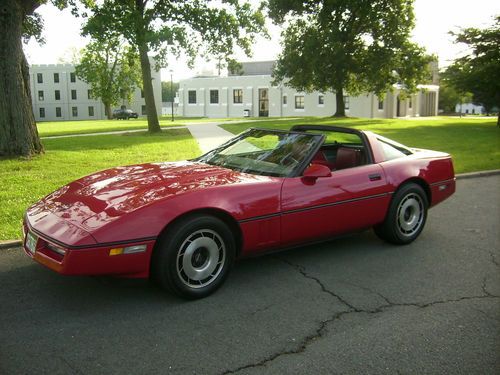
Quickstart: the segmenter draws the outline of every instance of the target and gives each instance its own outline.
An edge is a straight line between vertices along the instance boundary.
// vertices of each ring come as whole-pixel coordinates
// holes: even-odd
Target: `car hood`
[[[36,228],[38,223],[42,226],[44,220],[55,216],[90,233],[103,223],[112,221],[126,214],[165,199],[171,198],[180,194],[188,194],[203,189],[225,185],[256,182],[260,180],[268,180],[268,177],[258,176],[241,173],[227,169],[194,162],[177,162],[173,163],[152,163],[113,168],[84,177],[69,184],[52,193],[28,209],[27,216],[29,223]]]

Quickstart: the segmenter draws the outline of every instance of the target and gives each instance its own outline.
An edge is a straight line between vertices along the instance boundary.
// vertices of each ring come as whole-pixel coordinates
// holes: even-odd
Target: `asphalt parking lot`
[[[456,194],[449,200],[431,210],[426,227],[419,240],[406,247],[388,245],[380,241],[371,231],[326,243],[239,262],[225,284],[215,295],[199,301],[185,302],[169,295],[145,281],[86,277],[63,277],[35,264],[18,249],[0,250],[0,374],[261,374],[357,374],[361,373],[464,374],[500,374],[500,176],[459,180]]]

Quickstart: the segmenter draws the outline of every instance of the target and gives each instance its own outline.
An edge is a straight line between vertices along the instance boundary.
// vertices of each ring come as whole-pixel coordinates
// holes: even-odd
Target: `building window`
[[[319,95],[318,98],[318,105],[324,105],[324,95]]]
[[[188,104],[196,104],[196,91],[194,90],[189,90],[188,93]]]
[[[299,96],[295,96],[295,109],[304,109],[304,96],[302,95],[297,95]]]
[[[88,109],[88,115],[91,117],[95,116],[94,115],[94,108],[93,106],[89,106]]]
[[[53,75],[54,83],[59,83],[59,73],[54,73]]]
[[[39,107],[39,112],[40,118],[44,118],[45,116],[45,108],[41,107],[40,109]]]
[[[37,73],[37,83],[43,83],[43,74],[41,73]]]
[[[384,100],[383,100],[379,98],[378,101],[378,108],[379,110],[383,110],[384,108]]]
[[[70,75],[70,82],[74,83],[75,81],[76,83],[76,76],[75,72],[71,72]]]
[[[54,95],[55,93],[55,100],[60,100],[60,90],[55,90]]]
[[[282,101],[283,105],[287,105],[287,95],[283,95],[283,97]]]
[[[409,104],[408,103],[409,109],[412,109],[412,97],[410,96],[408,100],[408,102]]]
[[[242,101],[243,95],[243,90],[241,89],[234,89],[233,92],[233,103],[236,104],[240,104],[244,101]]]
[[[92,90],[90,89],[87,90],[88,98],[89,100],[93,99],[92,92]]]
[[[210,103],[213,104],[218,104],[219,102],[219,91],[217,90],[210,90]]]
[[[39,101],[43,101],[44,99],[44,91],[40,90],[38,92],[38,99]]]
[[[147,112],[146,105],[142,105],[141,110],[141,114],[143,115],[147,115]]]
[[[75,90],[71,90],[71,98],[74,100],[78,99],[77,98],[77,91]]]
[[[145,90],[141,89],[141,98],[144,98],[144,91]]]
[[[78,117],[78,108],[76,107],[72,107],[72,116],[74,117]]]
[[[349,96],[343,96],[344,104],[344,106],[345,110],[349,110],[350,106],[349,100]]]
[[[62,117],[62,114],[61,107],[57,107],[55,108],[56,110],[56,117]]]

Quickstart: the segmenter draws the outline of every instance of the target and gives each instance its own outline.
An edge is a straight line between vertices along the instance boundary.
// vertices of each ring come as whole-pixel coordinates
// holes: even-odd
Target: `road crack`
[[[466,300],[492,298],[500,298],[500,297],[487,292],[486,287],[486,277],[483,281],[483,290],[484,294],[479,296],[464,296],[459,298],[434,301],[426,303],[397,303],[392,301],[380,293],[369,288],[351,284],[356,287],[377,295],[383,299],[386,303],[373,309],[361,309],[357,307],[338,294],[328,289],[320,279],[306,272],[305,267],[280,258],[275,258],[290,266],[296,270],[305,278],[313,281],[320,287],[321,292],[329,295],[347,307],[347,310],[337,313],[325,320],[320,321],[318,326],[312,333],[308,335],[293,349],[283,350],[272,354],[257,362],[241,366],[237,368],[223,372],[222,375],[234,374],[247,369],[264,367],[269,363],[282,356],[298,354],[303,353],[311,343],[320,338],[325,334],[328,325],[346,315],[359,313],[374,314],[382,313],[394,307],[408,307],[427,308],[436,305],[459,302]]]
[[[489,252],[492,263],[493,263],[498,267],[500,267],[500,263],[497,261],[495,256],[493,252],[489,251],[491,252]]]

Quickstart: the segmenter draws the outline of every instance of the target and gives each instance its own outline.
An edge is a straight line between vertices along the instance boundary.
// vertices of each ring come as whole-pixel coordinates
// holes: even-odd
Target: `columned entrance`
[[[269,106],[268,89],[266,88],[263,88],[259,89],[259,117],[268,117],[269,115]]]

